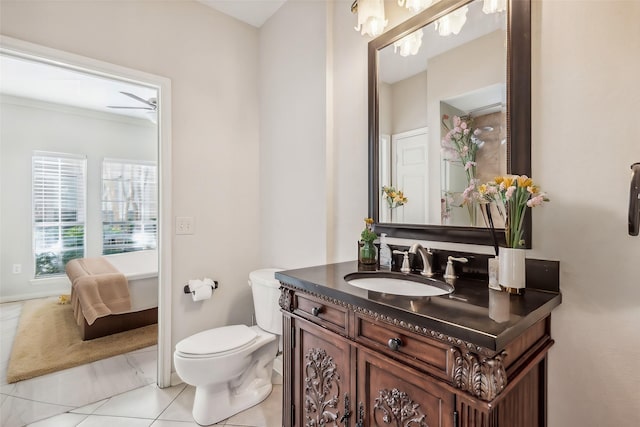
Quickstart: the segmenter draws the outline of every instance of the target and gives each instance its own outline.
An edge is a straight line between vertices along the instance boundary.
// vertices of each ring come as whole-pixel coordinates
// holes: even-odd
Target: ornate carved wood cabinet
[[[522,332],[502,348],[491,349],[391,315],[382,306],[379,311],[373,306],[365,307],[351,300],[312,291],[281,280],[282,285],[280,303],[284,320],[284,378],[283,427],[351,426],[438,427],[534,427],[546,425],[546,355],[553,342],[550,336],[550,318],[548,314],[524,328]]]

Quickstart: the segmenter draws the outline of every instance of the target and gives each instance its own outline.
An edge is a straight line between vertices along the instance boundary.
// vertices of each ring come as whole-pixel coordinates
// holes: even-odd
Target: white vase
[[[500,247],[499,252],[499,282],[501,287],[510,293],[522,294],[526,284],[525,267],[525,249],[519,249]]]

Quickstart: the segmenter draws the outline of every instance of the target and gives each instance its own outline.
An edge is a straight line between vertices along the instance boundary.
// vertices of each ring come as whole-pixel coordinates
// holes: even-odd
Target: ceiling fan
[[[153,97],[148,99],[144,99],[134,94],[128,92],[120,91],[120,93],[138,101],[144,104],[144,106],[108,106],[108,108],[121,109],[138,109],[150,111],[157,111],[157,99]]]

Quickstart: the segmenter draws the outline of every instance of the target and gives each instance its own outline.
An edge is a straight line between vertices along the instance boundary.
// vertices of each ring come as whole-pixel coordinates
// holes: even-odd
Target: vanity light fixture
[[[433,0],[398,0],[398,6],[404,6],[408,9],[413,13],[416,13],[427,8],[428,7],[433,4]]]
[[[447,36],[451,34],[457,35],[460,31],[465,23],[467,18],[468,6],[465,6],[460,8],[437,20],[435,24],[435,28],[441,36]]]
[[[388,23],[388,19],[385,19],[384,2],[383,0],[357,0],[352,3],[351,10],[353,13],[357,13],[358,19],[358,24],[355,28],[355,30],[361,32],[362,35],[367,35],[372,37],[376,37],[381,34]]]
[[[423,32],[422,28],[412,33],[393,43],[394,49],[394,53],[399,51],[399,54],[404,57],[417,54],[422,44]]]
[[[484,0],[482,11],[486,14],[490,14],[505,11],[507,8],[507,0]]]

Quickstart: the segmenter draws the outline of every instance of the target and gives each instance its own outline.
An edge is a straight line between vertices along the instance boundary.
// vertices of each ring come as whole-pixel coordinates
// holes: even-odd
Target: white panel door
[[[392,181],[396,189],[403,191],[409,201],[403,206],[393,209],[392,214],[392,219],[394,223],[423,224],[428,223],[428,164],[428,128],[420,128],[415,130],[393,135],[392,136]]]

